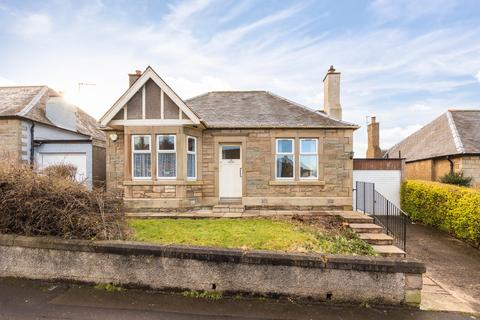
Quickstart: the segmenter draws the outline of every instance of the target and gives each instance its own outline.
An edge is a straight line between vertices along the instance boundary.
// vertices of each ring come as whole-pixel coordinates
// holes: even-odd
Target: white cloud
[[[52,29],[52,22],[50,16],[46,14],[36,13],[30,13],[23,16],[19,17],[14,25],[13,30],[14,32],[28,37],[32,36],[48,34]]]
[[[109,10],[99,2],[79,12],[90,21],[87,29],[82,18],[74,20],[60,33],[52,33],[45,39],[50,45],[35,52],[37,58],[29,61],[27,53],[18,56],[25,70],[17,81],[49,84],[58,90],[63,90],[79,101],[87,101],[83,107],[94,116],[99,117],[111,106],[127,86],[127,73],[151,65],[183,99],[213,90],[266,89],[315,109],[321,109],[323,102],[323,76],[331,63],[342,73],[342,103],[346,121],[365,125],[365,116],[377,115],[382,127],[382,147],[392,146],[420,123],[427,123],[446,108],[470,104],[473,98],[462,95],[461,89],[473,84],[472,70],[479,70],[475,77],[480,81],[480,27],[460,23],[412,32],[399,25],[393,27],[384,25],[345,32],[320,29],[303,14],[313,2],[274,10],[267,10],[253,21],[246,4],[236,4],[231,11],[218,12],[222,7],[212,0],[177,1],[157,20],[137,20],[119,19],[113,14],[96,18],[96,14]],[[396,2],[377,2],[378,14],[398,19],[407,13],[411,17],[430,14],[436,8],[415,9],[414,5],[406,11]],[[95,95],[89,99],[76,97],[79,82],[96,83]],[[363,128],[355,133],[355,152],[363,155],[366,144],[366,133]],[[38,18],[40,29],[51,31],[53,27],[49,18]],[[51,65],[40,65],[38,61],[55,61],[55,71]],[[225,30],[226,22],[234,22],[235,27]],[[209,25],[206,32],[202,28],[207,20]],[[315,34],[308,29],[312,26],[316,27]],[[124,17],[130,14],[123,11]],[[406,101],[404,95],[410,95]]]

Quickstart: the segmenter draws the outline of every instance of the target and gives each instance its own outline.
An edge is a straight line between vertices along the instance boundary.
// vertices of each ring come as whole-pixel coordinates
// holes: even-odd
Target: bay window
[[[276,139],[276,149],[275,170],[277,179],[294,179],[294,139]]]
[[[134,179],[146,179],[151,178],[151,139],[150,135],[133,135],[132,138],[132,174]]]
[[[157,135],[157,174],[158,178],[163,179],[176,179],[176,135]]]
[[[306,139],[300,139],[300,148],[299,161],[300,175],[300,179],[314,179],[318,178],[318,150],[317,152],[318,146],[318,139],[308,138]]]
[[[188,136],[190,137],[187,137],[187,178],[192,180],[197,178],[197,138]]]

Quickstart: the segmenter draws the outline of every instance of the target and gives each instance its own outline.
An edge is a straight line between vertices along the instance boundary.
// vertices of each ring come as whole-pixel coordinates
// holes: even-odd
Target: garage
[[[40,160],[39,164],[41,169],[47,168],[48,166],[60,164],[67,164],[75,166],[77,170],[75,179],[80,182],[86,181],[87,177],[87,157],[86,153],[40,153]]]
[[[375,183],[375,190],[377,191],[396,206],[400,208],[400,191],[403,178],[404,159],[354,159],[353,182],[353,187],[354,189],[357,181]],[[356,200],[354,191],[353,196],[353,202],[355,207]]]

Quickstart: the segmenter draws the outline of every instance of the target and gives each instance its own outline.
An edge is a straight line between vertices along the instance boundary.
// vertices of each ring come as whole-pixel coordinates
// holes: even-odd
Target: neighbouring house
[[[105,178],[105,133],[99,129],[97,121],[79,108],[69,103],[57,92],[46,86],[15,86],[13,87],[0,87],[0,144],[2,148],[0,152],[0,159],[8,158],[29,163],[36,168],[40,170],[54,164],[73,164],[76,168],[76,179],[85,182],[88,186],[104,184]]]
[[[266,208],[284,209],[299,208],[351,208],[352,204],[353,132],[358,126],[342,121],[340,99],[340,73],[331,67],[324,79],[324,111],[315,111],[267,91],[232,91],[210,92],[184,101],[166,84],[152,68],[148,67],[145,71],[129,75],[130,86],[100,120],[101,126],[107,133],[107,189],[122,192],[127,210],[134,212],[189,210],[196,208],[211,208],[220,210]]]
[[[405,175],[407,179],[416,179],[434,181],[438,181],[441,177],[450,172],[463,172],[465,176],[472,177],[472,184],[480,187],[480,109],[473,110],[449,110],[390,149],[385,156],[390,158],[401,157],[406,159],[406,170]]]

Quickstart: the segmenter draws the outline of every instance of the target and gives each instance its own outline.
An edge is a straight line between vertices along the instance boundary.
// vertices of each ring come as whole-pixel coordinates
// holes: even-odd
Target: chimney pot
[[[328,115],[338,120],[342,120],[342,110],[340,102],[340,72],[336,72],[332,64],[323,79],[324,87],[324,112]]]

